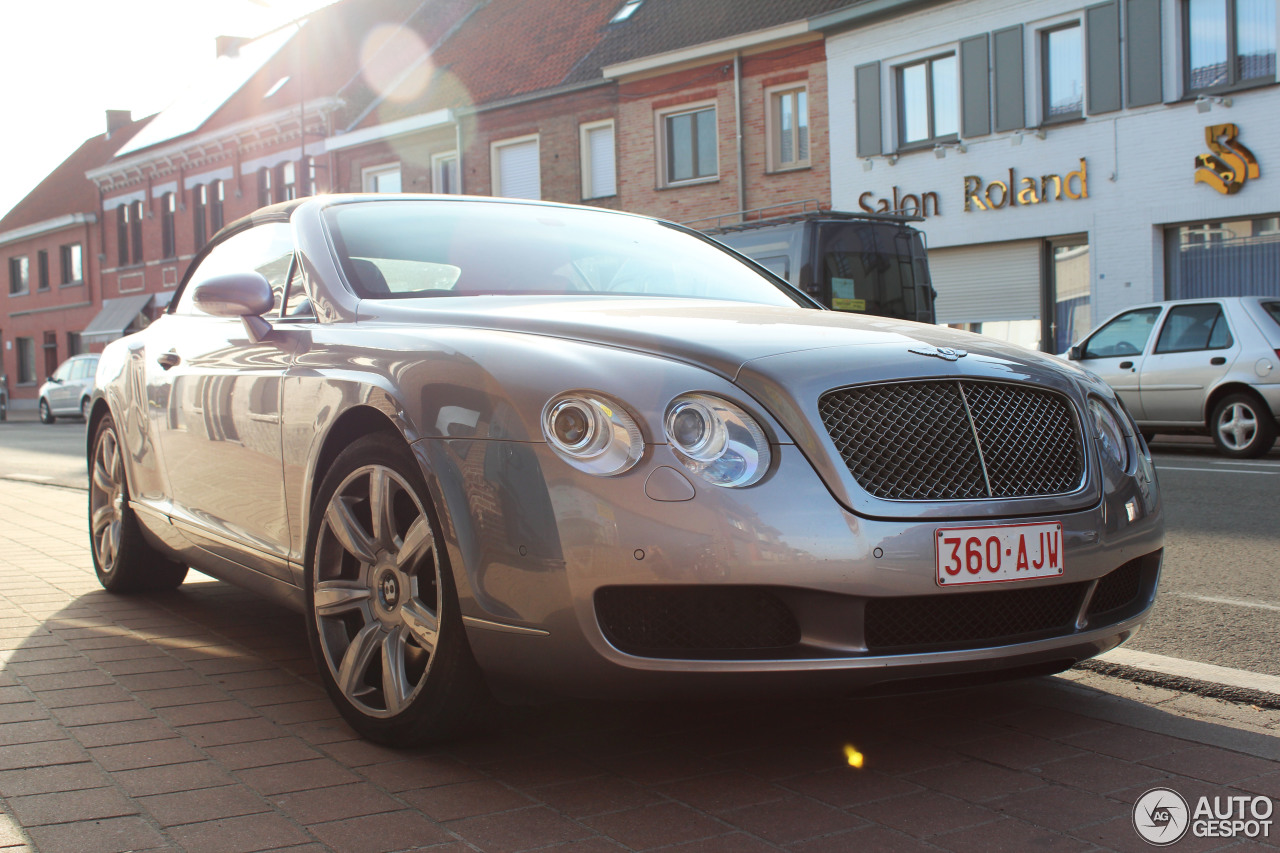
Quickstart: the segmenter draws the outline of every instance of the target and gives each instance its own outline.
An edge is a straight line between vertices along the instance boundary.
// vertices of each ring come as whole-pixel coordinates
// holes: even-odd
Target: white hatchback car
[[[1161,302],[1132,307],[1110,318],[1070,351],[1068,357],[1102,377],[1118,393],[1148,440],[1157,433],[1198,433],[1210,435],[1223,455],[1245,459],[1265,455],[1275,443],[1280,412],[1280,297],[1227,297]]]
[[[90,402],[95,385],[95,375],[100,355],[95,353],[74,356],[62,362],[56,370],[40,388],[38,394],[39,420],[45,424],[52,424],[58,416],[73,416],[87,418]]]

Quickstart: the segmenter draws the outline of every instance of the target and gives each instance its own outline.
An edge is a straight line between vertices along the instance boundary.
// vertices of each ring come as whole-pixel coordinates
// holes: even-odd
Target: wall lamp
[[[1196,108],[1199,113],[1209,113],[1214,104],[1227,108],[1232,107],[1232,99],[1229,97],[1202,95],[1198,95],[1195,101]]]
[[[891,166],[895,165],[898,159],[898,155],[894,153],[889,154],[864,157],[862,161],[864,171],[872,171],[874,164],[877,159],[881,159]]]
[[[935,157],[939,159],[944,159],[948,150],[953,150],[960,154],[967,153],[967,146],[963,143],[957,142],[955,143],[942,143],[935,145],[934,150]]]

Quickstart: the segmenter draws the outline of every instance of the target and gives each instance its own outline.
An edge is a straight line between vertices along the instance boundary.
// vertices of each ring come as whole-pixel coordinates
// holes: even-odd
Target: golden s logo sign
[[[1249,178],[1258,178],[1260,174],[1258,163],[1252,152],[1236,140],[1240,130],[1234,123],[1206,126],[1205,135],[1208,146],[1213,153],[1197,155],[1195,162],[1197,167],[1194,182],[1207,184],[1221,194],[1233,194],[1239,191]]]

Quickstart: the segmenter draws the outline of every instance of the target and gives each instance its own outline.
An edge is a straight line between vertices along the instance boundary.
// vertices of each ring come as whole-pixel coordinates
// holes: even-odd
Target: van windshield
[[[831,295],[831,307],[836,310],[930,322],[934,322],[933,295],[922,238],[918,231],[891,223],[861,222],[828,222],[821,225],[819,236],[822,284]]]

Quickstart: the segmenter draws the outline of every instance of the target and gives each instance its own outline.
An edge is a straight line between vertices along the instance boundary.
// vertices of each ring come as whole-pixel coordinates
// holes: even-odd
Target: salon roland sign
[[[967,213],[1034,206],[1048,203],[1089,199],[1087,158],[1078,160],[1078,168],[1065,172],[1023,176],[1012,166],[995,181],[979,175],[967,175],[962,178],[963,210]],[[909,192],[895,185],[890,195],[880,197],[869,191],[859,195],[859,209],[873,213],[896,213],[929,217],[942,215],[942,205],[937,191]]]

